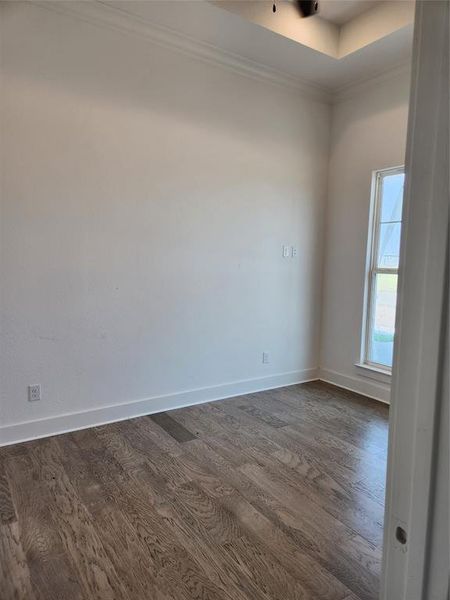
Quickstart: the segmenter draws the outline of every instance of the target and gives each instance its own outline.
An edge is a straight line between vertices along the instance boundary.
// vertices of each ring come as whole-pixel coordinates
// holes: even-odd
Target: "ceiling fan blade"
[[[319,12],[319,0],[295,0],[295,4],[297,7],[301,17],[303,18],[315,15]]]

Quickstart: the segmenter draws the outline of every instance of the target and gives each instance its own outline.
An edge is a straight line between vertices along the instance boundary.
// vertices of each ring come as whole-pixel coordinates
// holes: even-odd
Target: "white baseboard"
[[[120,404],[101,407],[84,411],[59,415],[36,420],[0,426],[0,447],[16,443],[37,439],[151,414],[228,398],[245,394],[287,386],[319,379],[324,381],[385,403],[389,403],[390,393],[390,385],[368,380],[362,377],[350,376],[327,369],[310,368],[305,370],[289,372],[208,387],[200,388],[138,400]]]
[[[321,368],[319,369],[318,378],[323,381],[330,383],[342,388],[358,393],[365,396],[382,402],[388,404],[390,403],[390,385],[386,383],[378,382],[359,376],[350,376],[329,369]]]
[[[0,446],[3,446],[64,433],[160,412],[223,399],[244,394],[307,382],[318,379],[318,368],[312,368],[303,370],[272,375],[260,378],[250,379],[209,387],[193,389],[165,395],[148,398],[121,404],[101,407],[80,412],[66,414],[30,421],[7,425],[0,427]]]

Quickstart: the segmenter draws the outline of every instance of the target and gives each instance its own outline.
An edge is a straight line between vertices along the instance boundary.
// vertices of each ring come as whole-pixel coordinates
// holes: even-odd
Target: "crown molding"
[[[328,89],[294,77],[265,65],[174,30],[165,26],[158,25],[102,0],[87,0],[79,2],[57,2],[45,0],[31,0],[31,4],[98,26],[137,36],[151,43],[168,48],[210,64],[224,68],[244,76],[261,81],[289,88],[304,96],[327,103],[332,103],[332,94]]]
[[[399,77],[411,74],[411,61],[407,60],[389,69],[368,78],[360,79],[337,89],[332,96],[332,103],[335,104],[343,102],[371,90],[376,87]]]
[[[377,74],[334,89],[330,89],[290,75],[259,62],[255,61],[161,25],[153,23],[120,7],[115,6],[106,0],[84,0],[76,2],[70,2],[50,0],[27,0],[33,5],[101,27],[140,37],[148,42],[167,48],[209,64],[223,68],[253,79],[287,88],[305,97],[331,104],[341,103],[391,80],[411,72],[411,61],[405,61],[389,69]]]

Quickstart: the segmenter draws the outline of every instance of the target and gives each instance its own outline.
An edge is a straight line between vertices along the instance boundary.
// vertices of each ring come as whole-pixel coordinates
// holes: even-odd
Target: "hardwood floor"
[[[319,382],[314,382],[144,417],[0,449],[0,600],[356,600],[376,600],[379,586],[387,440],[388,408],[381,404]]]

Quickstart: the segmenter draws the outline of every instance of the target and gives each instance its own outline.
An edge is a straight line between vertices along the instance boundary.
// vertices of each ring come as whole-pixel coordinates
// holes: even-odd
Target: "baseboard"
[[[389,384],[374,381],[363,377],[346,375],[329,369],[319,368],[318,378],[323,381],[333,384],[337,386],[360,394],[365,396],[382,402],[388,404],[390,403],[390,388]]]
[[[121,404],[101,407],[80,412],[66,414],[30,421],[12,424],[0,427],[0,446],[8,445],[91,427],[174,409],[223,399],[244,394],[287,386],[318,379],[318,368],[311,368],[303,370],[272,375],[260,378],[250,379],[213,386],[195,389],[133,401]]]

